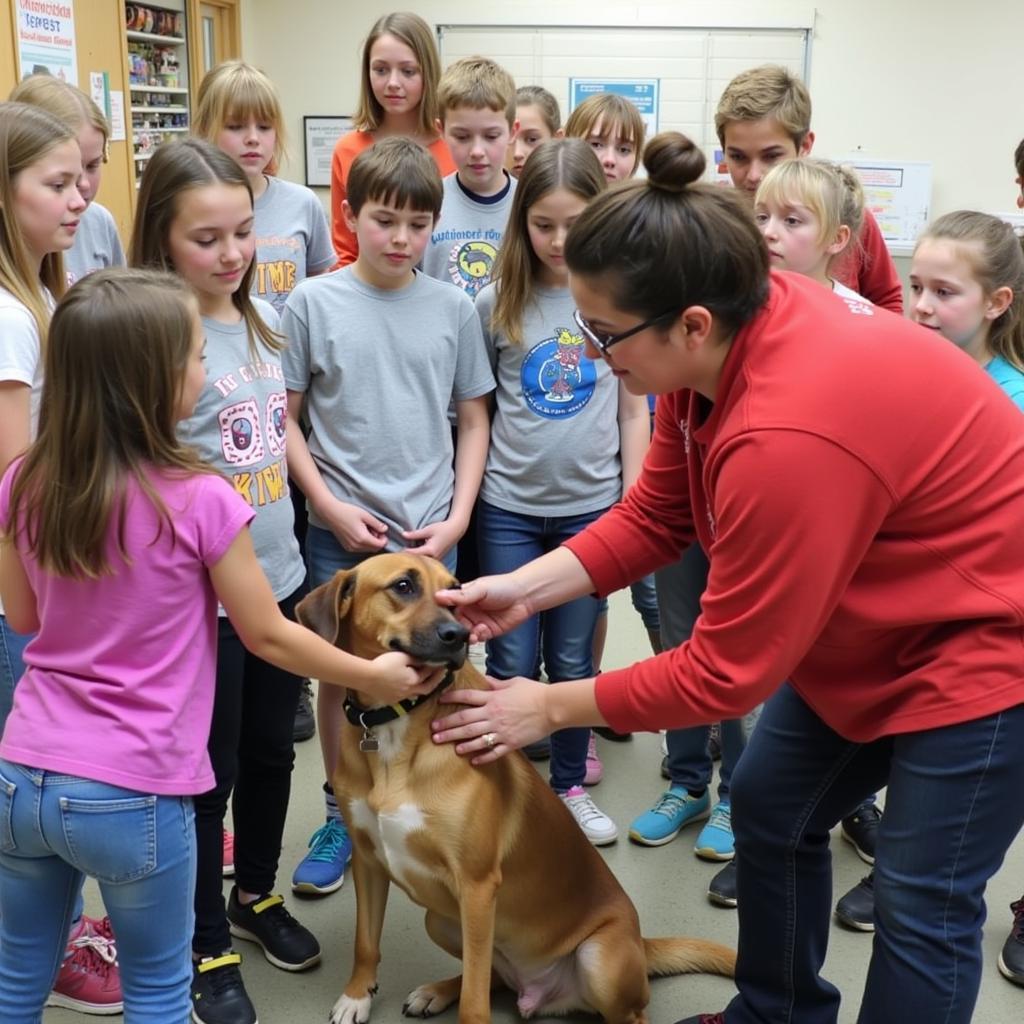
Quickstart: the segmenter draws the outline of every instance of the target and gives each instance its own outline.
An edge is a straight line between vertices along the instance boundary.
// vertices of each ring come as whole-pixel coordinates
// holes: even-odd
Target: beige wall
[[[875,158],[931,161],[934,166],[933,213],[968,206],[997,212],[1014,209],[1012,151],[1024,132],[1024,114],[1020,108],[1020,42],[1024,37],[1024,4],[1019,0],[902,0],[821,0],[816,4],[723,1],[713,5],[650,0],[641,5],[592,0],[582,3],[565,0],[556,6],[531,0],[498,0],[487,17],[476,7],[437,0],[422,0],[411,7],[432,23],[498,23],[541,24],[554,18],[562,24],[679,24],[680,12],[707,26],[814,16],[815,25],[810,54],[810,85],[815,104],[816,153],[835,156],[859,150]],[[292,158],[284,174],[302,180],[302,114],[351,114],[357,97],[360,42],[376,17],[403,5],[372,0],[244,0],[244,56],[263,67],[277,83],[285,106]]]

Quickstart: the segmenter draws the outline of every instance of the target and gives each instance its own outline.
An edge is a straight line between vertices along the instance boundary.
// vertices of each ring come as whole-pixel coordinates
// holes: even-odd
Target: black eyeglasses
[[[597,331],[587,322],[578,309],[574,311],[573,316],[575,323],[586,336],[602,354],[606,354],[612,346],[650,327],[669,316],[677,313],[677,307],[673,307],[648,319],[626,331],[616,334],[609,334]]]

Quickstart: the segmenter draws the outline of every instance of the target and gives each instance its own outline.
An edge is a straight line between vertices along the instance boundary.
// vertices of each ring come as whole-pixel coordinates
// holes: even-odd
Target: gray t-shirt
[[[496,284],[487,285],[475,302],[497,381],[496,404],[489,451],[480,497],[493,506],[524,515],[572,516],[604,509],[622,497],[617,382],[604,360],[591,361],[583,354],[584,342],[572,318],[575,305],[568,288],[534,288],[534,299],[523,312],[523,345],[515,345],[489,325],[496,299]]]
[[[280,315],[288,296],[297,284],[308,276],[321,273],[333,266],[337,259],[331,240],[326,215],[320,202],[309,188],[271,176],[267,176],[268,188],[255,201],[256,268],[253,280],[253,293],[269,302]]]
[[[494,383],[473,304],[462,292],[417,273],[411,285],[394,291],[377,289],[357,279],[352,266],[301,283],[287,300],[281,326],[289,341],[283,361],[287,389],[305,393],[311,430],[308,447],[327,486],[336,497],[370,512],[389,525],[387,551],[404,549],[400,532],[444,521],[450,513],[454,482],[452,437],[446,414],[450,402],[480,397],[494,390]],[[312,512],[310,522],[325,527]]]
[[[258,359],[251,356],[247,323],[226,324],[203,316],[206,339],[205,358],[208,378],[192,416],[177,425],[180,438],[197,448],[202,458],[225,474],[256,513],[250,527],[256,554],[278,602],[286,598],[300,586],[306,573],[294,531],[294,512],[289,492],[286,461],[287,402],[280,355],[258,342]],[[278,316],[266,301],[253,299],[259,315],[275,331],[279,329]]]
[[[121,242],[114,219],[108,210],[94,201],[86,209],[81,218],[72,247],[63,254],[63,262],[69,287],[90,273],[106,267],[125,265],[125,258]]]
[[[490,280],[508,219],[517,183],[515,178],[509,177],[510,187],[503,197],[496,201],[473,198],[465,192],[454,173],[443,179],[444,190],[441,215],[433,231],[422,261],[423,271],[431,277],[457,285],[473,299]]]

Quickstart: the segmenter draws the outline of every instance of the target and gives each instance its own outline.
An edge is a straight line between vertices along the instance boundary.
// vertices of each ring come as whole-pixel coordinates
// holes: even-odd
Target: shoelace
[[[314,833],[309,842],[310,853],[306,856],[308,860],[319,862],[330,862],[337,859],[345,842],[348,838],[347,831],[344,825],[339,821],[332,819]]]
[[[588,794],[566,797],[566,803],[573,809],[576,816],[581,825],[585,826],[595,819],[604,817],[603,813],[598,809]]]
[[[69,948],[73,950],[66,962],[74,969],[104,978],[108,977],[116,962],[116,950],[112,942],[98,935],[84,934],[68,943]]]
[[[264,897],[249,906],[259,916],[261,920],[266,922],[279,933],[291,931],[301,927],[298,922],[290,913],[284,905],[283,897],[277,894]]]
[[[659,799],[657,803],[652,809],[651,813],[658,814],[671,818],[684,810],[687,799],[670,792],[665,792]]]
[[[209,977],[210,987],[215,998],[219,998],[229,991],[243,987],[239,966],[241,959],[240,955],[236,953],[229,953],[218,957],[205,957],[200,960],[198,967],[200,973]]]
[[[1014,922],[1012,930],[1012,935],[1015,940],[1024,942],[1024,895],[1021,899],[1011,903],[1010,908],[1014,915]]]
[[[712,811],[708,821],[708,826],[731,832],[731,806],[719,803]]]

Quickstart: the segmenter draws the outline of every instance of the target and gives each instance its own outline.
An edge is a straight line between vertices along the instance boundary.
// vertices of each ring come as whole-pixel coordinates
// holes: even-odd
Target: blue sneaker
[[[345,826],[339,819],[330,819],[313,834],[309,842],[309,852],[296,868],[292,880],[292,891],[309,895],[326,895],[342,887],[346,867],[352,857],[352,843]]]
[[[734,840],[731,825],[731,809],[729,801],[722,800],[713,808],[708,821],[699,834],[694,849],[695,854],[703,859],[715,861],[728,861],[734,857]]]
[[[706,791],[701,797],[692,797],[683,786],[673,786],[659,798],[654,807],[637,817],[631,825],[629,832],[630,839],[642,845],[659,846],[671,842],[686,824],[709,817],[710,798]]]

